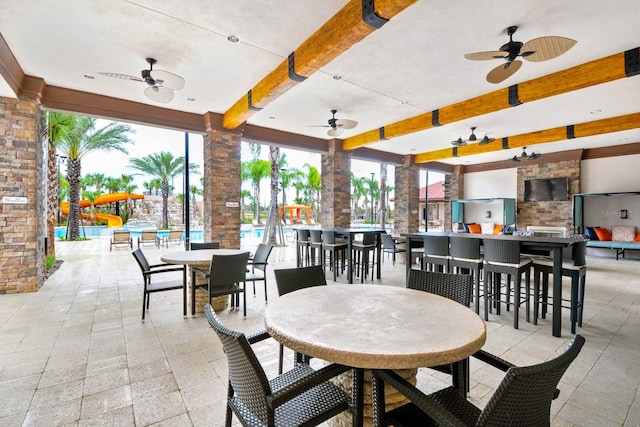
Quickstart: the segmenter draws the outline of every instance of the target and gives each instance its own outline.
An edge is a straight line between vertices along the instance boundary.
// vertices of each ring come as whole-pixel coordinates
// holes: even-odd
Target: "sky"
[[[129,136],[135,143],[127,145],[128,155],[117,151],[111,152],[93,152],[82,159],[82,168],[81,172],[83,176],[90,173],[101,173],[108,177],[119,177],[123,174],[134,175],[134,183],[138,185],[138,192],[142,193],[144,189],[143,183],[150,181],[151,177],[147,176],[128,166],[130,158],[141,158],[151,154],[169,150],[175,157],[185,156],[185,133],[167,129],[131,124],[132,129],[136,132]],[[283,149],[289,166],[301,169],[305,162],[321,170],[321,158],[320,154],[288,149]],[[203,135],[190,133],[189,138],[189,161],[200,166],[200,175],[191,175],[190,183],[199,185],[199,179],[203,171]],[[352,160],[352,171],[356,176],[369,178],[372,171],[379,180],[379,164],[360,160]],[[261,190],[261,203],[266,203],[266,199],[269,195],[269,180],[264,180]],[[247,144],[243,144],[241,156],[243,161],[248,161],[252,157]],[[388,167],[388,182],[393,186],[394,174],[394,167]],[[261,158],[268,160],[268,147],[264,146],[261,152]],[[175,192],[181,192],[182,183],[180,178],[180,182],[174,182]],[[97,129],[107,125],[109,121],[98,119]],[[287,199],[291,201],[294,194],[293,188],[291,194],[287,191]],[[422,187],[425,180],[422,172],[420,181]]]

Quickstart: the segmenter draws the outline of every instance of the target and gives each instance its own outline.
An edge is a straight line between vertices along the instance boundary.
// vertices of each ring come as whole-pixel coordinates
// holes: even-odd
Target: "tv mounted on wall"
[[[569,181],[567,177],[563,178],[537,179],[524,181],[525,187],[524,201],[564,201],[569,200]]]

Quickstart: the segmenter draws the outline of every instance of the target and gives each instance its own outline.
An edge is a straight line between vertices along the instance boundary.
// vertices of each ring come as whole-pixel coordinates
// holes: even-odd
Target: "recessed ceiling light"
[[[405,105],[409,104],[409,101],[405,100],[402,100],[401,103],[401,105]]]
[[[83,76],[88,79],[95,79],[95,77],[91,75],[87,74],[84,74]]]
[[[598,114],[602,112],[602,110],[598,109],[594,110],[593,110],[589,113],[592,114]]]
[[[342,76],[340,75],[333,75],[333,79],[336,80],[341,80],[342,78]]]
[[[240,42],[240,38],[237,36],[232,34],[227,36],[227,40],[231,43],[235,44]]]
[[[628,140],[628,138],[621,138],[617,141],[622,142],[627,142]]]
[[[272,120],[276,119],[276,117],[274,116],[269,116],[268,118]]]
[[[195,98],[190,97],[186,99],[188,100],[186,101],[191,101],[192,102],[196,100]]]

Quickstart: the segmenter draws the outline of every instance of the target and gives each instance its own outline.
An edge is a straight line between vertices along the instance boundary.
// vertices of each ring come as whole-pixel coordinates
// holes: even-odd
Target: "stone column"
[[[403,164],[396,167],[395,174],[395,205],[394,228],[394,233],[414,232],[418,231],[419,225],[419,168],[413,162],[412,156],[408,155],[403,160]]]
[[[45,169],[46,149],[41,136],[41,113],[38,101],[31,99],[1,97],[0,102],[0,194],[2,198],[0,209],[0,281],[0,294],[22,292],[32,292],[38,290],[44,282],[44,238],[46,234],[46,173]]]
[[[351,158],[350,153],[342,150],[342,144],[340,140],[333,139],[328,143],[328,153],[321,156],[322,172],[322,184],[320,210],[320,222],[323,227],[349,227],[351,219],[350,203],[351,199]]]
[[[230,130],[223,130],[220,124],[221,118],[210,114],[206,119],[207,131],[203,139],[204,161],[204,241],[220,242],[220,248],[240,248],[240,204],[241,182],[240,172],[241,166],[241,141],[242,129]]]
[[[454,167],[454,173],[445,175],[445,212],[443,228],[444,231],[451,231],[451,200],[455,200],[464,199],[464,166],[459,165]]]

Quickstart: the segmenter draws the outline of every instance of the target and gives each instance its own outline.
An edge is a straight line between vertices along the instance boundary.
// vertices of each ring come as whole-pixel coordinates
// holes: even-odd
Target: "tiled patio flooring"
[[[181,293],[176,291],[153,294],[146,322],[141,321],[141,274],[128,248],[109,251],[108,240],[97,239],[85,242],[57,242],[57,255],[66,261],[37,294],[0,295],[0,426],[39,425],[224,426],[226,386],[226,360],[218,340],[202,315],[182,317]],[[552,406],[553,426],[640,426],[640,261],[589,257],[584,326],[578,332],[586,337],[586,346],[560,382],[561,396]],[[568,310],[563,310],[563,338],[551,337],[550,316],[535,326],[521,319],[519,330],[513,329],[511,313],[489,317],[486,349],[516,364],[531,364],[545,360],[562,351],[570,338]],[[231,328],[249,332],[263,329],[264,295],[259,282],[256,298],[249,294],[247,318],[243,318],[241,310],[220,312],[221,320]],[[482,406],[502,377],[502,372],[473,361],[471,399]],[[277,298],[272,269],[295,266],[294,248],[274,248],[270,258],[269,298]],[[254,346],[270,376],[277,371],[278,344],[270,340]],[[404,264],[383,263],[383,281],[374,281],[375,285],[404,286]],[[442,387],[447,377],[422,368],[418,374],[419,386],[427,391]],[[151,262],[158,262],[161,253],[181,250],[175,245],[169,249],[143,248]]]

